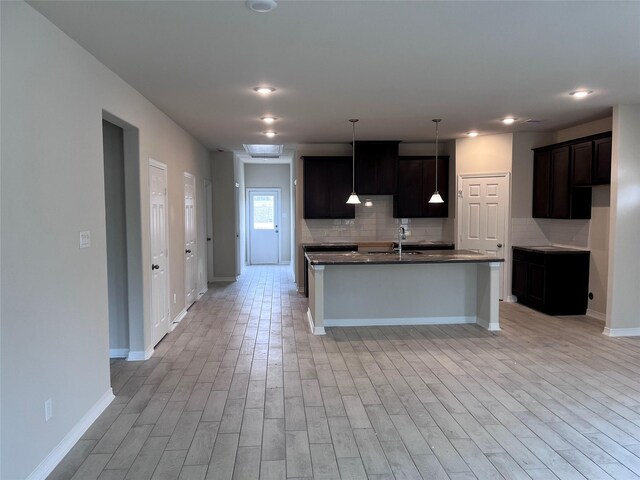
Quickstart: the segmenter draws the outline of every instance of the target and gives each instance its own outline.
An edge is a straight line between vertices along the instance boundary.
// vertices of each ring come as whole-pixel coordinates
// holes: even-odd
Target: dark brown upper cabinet
[[[611,169],[612,147],[612,139],[610,135],[606,137],[594,140],[594,152],[593,159],[594,159],[592,179],[594,185],[610,184],[611,180]]]
[[[397,193],[394,197],[394,218],[403,218],[448,217],[448,203],[449,175],[448,171],[449,159],[445,156],[438,156],[438,190],[444,200],[443,204],[432,204],[428,202],[435,190],[436,182],[436,158],[431,156],[425,157],[398,157],[398,170]]]
[[[591,217],[591,188],[574,188],[571,182],[572,178],[570,147],[566,145],[555,148],[543,148],[534,150],[533,208],[532,215],[535,218],[580,219],[587,219]]]
[[[355,218],[355,205],[345,204],[352,190],[352,157],[309,157],[303,157],[303,173],[304,183],[303,187],[304,209],[304,219],[328,219]]]
[[[573,186],[590,186],[610,183],[611,173],[611,133],[604,134],[585,138],[575,142],[570,145],[572,162],[572,182]]]
[[[355,188],[358,195],[389,195],[396,194],[398,150],[399,141],[355,141]]]

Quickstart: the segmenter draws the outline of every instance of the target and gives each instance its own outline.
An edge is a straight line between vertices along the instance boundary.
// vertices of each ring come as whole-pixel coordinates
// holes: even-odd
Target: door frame
[[[169,196],[168,168],[166,164],[149,157],[147,167],[147,178],[149,183],[150,177],[149,167],[153,166],[164,171],[165,179],[165,207],[164,211],[165,223],[165,241],[167,246],[166,261],[166,278],[165,282],[167,307],[168,311],[167,329],[167,333],[171,332],[173,320],[171,314],[170,262],[170,244],[168,208]],[[151,315],[152,309],[152,295],[153,289],[150,283],[149,288],[149,326],[151,334],[151,349],[157,345],[153,337],[153,319]],[[151,232],[149,229],[149,246],[151,250]],[[149,210],[151,205],[150,198],[151,192],[149,190]]]
[[[195,260],[194,271],[194,298],[192,303],[188,305],[187,298],[188,293],[186,288],[187,276],[187,265],[186,258],[184,264],[185,290],[184,294],[185,294],[184,300],[185,310],[187,310],[195,303],[199,296],[198,271],[199,273],[198,256],[198,246],[197,237],[198,233],[197,224],[197,208],[196,195],[197,197],[196,183],[197,179],[195,175],[189,172],[185,171],[183,173],[183,193],[182,197],[183,201],[183,215],[185,210],[184,195],[184,191],[185,181],[187,178],[191,178],[193,182],[193,207],[194,227],[195,245],[196,243],[195,252],[192,252]],[[186,252],[184,251],[187,238],[184,238],[183,247],[183,256]],[[184,218],[185,222],[183,222],[183,229],[186,227],[186,218]]]
[[[247,264],[252,265],[251,260],[251,204],[250,199],[251,193],[272,192],[276,192],[276,207],[275,218],[277,223],[278,235],[277,245],[278,249],[278,256],[276,264],[279,265],[282,258],[282,253],[281,251],[282,245],[280,233],[281,229],[280,223],[281,217],[281,188],[277,187],[267,188],[269,187],[250,187],[246,189],[245,201],[246,211],[247,252],[246,250],[247,258]]]
[[[507,196],[505,204],[504,217],[504,237],[503,244],[504,260],[501,274],[503,282],[501,294],[502,300],[510,304],[515,301],[511,291],[512,256],[511,249],[511,207],[512,189],[511,172],[494,172],[492,173],[477,173],[461,174],[457,175],[456,186],[456,217],[455,228],[456,248],[458,248],[461,238],[461,226],[463,209],[463,202],[461,200],[463,180],[474,179],[505,178],[507,182]]]

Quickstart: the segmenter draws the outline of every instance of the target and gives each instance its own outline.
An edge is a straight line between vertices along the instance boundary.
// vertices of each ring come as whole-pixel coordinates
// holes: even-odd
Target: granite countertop
[[[441,263],[478,263],[503,262],[503,259],[493,257],[470,250],[432,250],[423,252],[406,252],[401,255],[397,253],[366,253],[346,252],[342,253],[338,252],[332,253],[307,253],[306,257],[311,265],[354,265],[377,264],[418,264]]]
[[[589,250],[585,249],[576,248],[559,246],[551,245],[543,245],[541,246],[514,246],[516,249],[538,253],[553,254],[560,254],[558,253],[566,254],[577,253],[575,254],[585,253],[589,253]]]

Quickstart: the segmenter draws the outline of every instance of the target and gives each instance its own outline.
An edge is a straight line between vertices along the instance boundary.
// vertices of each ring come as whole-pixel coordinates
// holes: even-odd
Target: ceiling
[[[383,139],[421,142],[434,140],[433,118],[441,117],[440,139],[459,138],[472,129],[484,134],[514,131],[556,130],[609,115],[614,104],[640,104],[640,2],[565,2],[295,1],[281,1],[271,13],[254,13],[241,1],[32,1],[28,2],[209,148],[242,151],[242,143],[281,143],[292,149],[298,143],[348,142],[351,138],[350,118],[359,118],[356,137],[361,140]],[[272,140],[261,134],[268,129],[258,118],[268,114],[279,118],[271,128],[279,134]],[[568,92],[585,87],[595,92],[581,101],[568,96]],[[266,99],[252,90],[260,84],[278,88]],[[509,114],[519,119],[507,128],[498,121]],[[527,119],[541,120],[537,124],[523,123]]]

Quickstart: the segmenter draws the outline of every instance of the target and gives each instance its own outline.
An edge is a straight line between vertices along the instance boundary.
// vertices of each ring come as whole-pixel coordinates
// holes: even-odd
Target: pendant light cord
[[[436,135],[435,150],[436,148],[435,161],[436,165],[435,172],[435,193],[438,193],[438,148],[439,128],[439,124],[441,121],[441,119],[433,119],[432,121],[436,123]]]
[[[351,119],[349,120],[352,124],[352,192],[356,193],[355,192],[355,125],[357,121],[358,123],[358,119]]]

